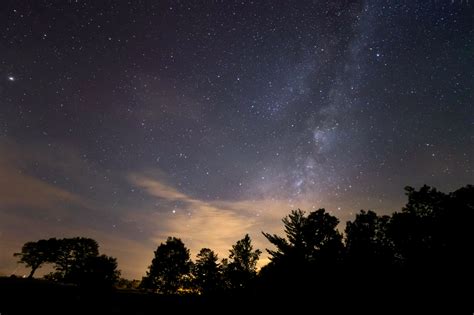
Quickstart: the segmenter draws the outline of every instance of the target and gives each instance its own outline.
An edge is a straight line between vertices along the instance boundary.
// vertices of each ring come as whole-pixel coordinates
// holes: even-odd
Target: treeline
[[[173,294],[192,293],[209,295],[221,293],[227,291],[240,291],[248,288],[257,275],[257,264],[261,251],[254,249],[248,234],[231,247],[229,258],[219,261],[217,254],[208,248],[202,248],[197,255],[196,262],[191,262],[189,251],[181,240],[170,236],[165,243],[160,245],[155,252],[155,255],[145,277],[141,281],[140,288],[164,294]]]
[[[268,250],[271,261],[257,273],[256,265],[261,252],[254,248],[248,234],[231,247],[229,257],[221,260],[211,249],[202,248],[195,261],[191,260],[189,251],[179,238],[169,237],[166,242],[159,245],[146,275],[140,283],[140,289],[166,294],[192,294],[215,295],[226,293],[285,295],[298,295],[319,294],[320,298],[340,293],[343,285],[344,291],[359,296],[361,285],[372,284],[366,294],[377,296],[398,287],[409,296],[421,290],[435,294],[449,290],[458,294],[470,294],[472,290],[464,291],[460,289],[464,286],[471,287],[473,282],[474,249],[474,186],[469,185],[447,194],[425,185],[418,190],[410,187],[405,188],[408,201],[401,211],[388,215],[379,215],[372,211],[361,210],[352,221],[347,222],[343,235],[338,229],[339,219],[322,209],[306,213],[298,209],[293,211],[283,219],[285,236],[262,233],[274,247]],[[53,239],[26,243],[19,255],[20,261],[33,269],[30,276],[44,263],[53,263],[55,270],[48,278],[66,282],[79,283],[97,281],[111,284],[118,280],[117,264],[114,258],[98,254],[97,242],[89,239],[76,238],[59,240]]]
[[[315,294],[321,299],[342,295],[356,303],[372,303],[376,300],[387,299],[386,303],[393,306],[396,302],[395,295],[399,298],[398,302],[410,300],[416,304],[435,305],[437,301],[455,300],[459,302],[452,307],[471,300],[473,292],[472,285],[474,278],[474,228],[474,186],[468,185],[448,194],[443,193],[426,185],[417,190],[411,187],[405,188],[408,201],[401,211],[388,215],[378,215],[374,212],[361,210],[352,221],[347,222],[343,235],[336,229],[339,220],[322,209],[306,214],[299,210],[293,211],[283,220],[286,237],[264,233],[265,236],[276,248],[268,251],[272,262],[260,270],[257,287],[270,294],[301,295]]]

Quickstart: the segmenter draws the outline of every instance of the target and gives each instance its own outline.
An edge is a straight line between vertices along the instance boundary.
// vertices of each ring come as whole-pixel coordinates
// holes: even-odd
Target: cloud
[[[101,252],[118,258],[119,266],[125,277],[141,278],[152,258],[152,244],[144,237],[140,238],[129,233],[130,227],[121,222],[107,200],[95,200],[83,194],[73,192],[35,176],[31,166],[40,165],[61,177],[68,177],[73,184],[76,191],[89,186],[99,187],[100,183],[83,170],[87,167],[74,151],[64,146],[60,153],[49,152],[34,144],[19,146],[10,139],[1,138],[0,144],[0,275],[25,274],[27,269],[16,263],[13,253],[19,251],[25,242],[54,237],[71,237],[80,236],[95,238],[101,246]],[[108,222],[115,222],[120,226],[125,228],[115,230]],[[38,276],[51,270],[46,268],[39,272]],[[102,187],[104,191],[108,187]],[[109,228],[104,227],[108,224]]]
[[[52,185],[25,172],[23,165],[32,161],[34,156],[33,152],[28,152],[24,149],[5,139],[0,139],[0,175],[0,210],[5,210],[9,208],[25,207],[47,209],[51,208],[59,203],[66,202],[81,202],[80,197],[63,189]]]
[[[156,247],[170,236],[182,238],[194,257],[202,247],[207,247],[216,251],[221,258],[228,257],[230,247],[247,233],[251,236],[255,248],[264,251],[258,266],[269,262],[264,249],[272,246],[260,232],[282,233],[283,226],[281,219],[297,206],[308,210],[315,206],[307,200],[315,199],[307,196],[296,200],[278,199],[261,194],[256,199],[207,201],[188,194],[168,184],[165,173],[155,169],[147,172],[137,172],[125,175],[117,171],[106,172],[109,181],[104,181],[99,169],[93,173],[86,171],[91,167],[74,151],[64,146],[60,153],[49,152],[36,145],[22,146],[0,140],[0,171],[2,175],[0,181],[0,274],[24,273],[24,269],[19,268],[12,255],[21,249],[23,243],[44,238],[81,236],[94,238],[99,242],[102,252],[117,258],[124,277],[138,279],[145,274]],[[36,176],[33,165],[41,165],[41,169],[60,178],[68,177],[72,186],[60,186]],[[130,184],[136,188],[134,193],[130,193]],[[111,193],[117,189],[125,194]],[[75,192],[71,191],[66,187],[73,187]],[[94,186],[94,191],[89,190],[89,186]]]
[[[261,234],[261,230],[274,231],[272,224],[278,226],[281,218],[270,201],[205,201],[191,196],[166,183],[165,174],[156,170],[152,172],[131,174],[125,177],[126,186],[131,184],[144,191],[147,197],[142,199],[143,194],[127,194],[117,201],[126,201],[116,205],[106,197],[109,183],[100,182],[83,170],[88,167],[73,151],[63,147],[63,151],[68,153],[58,156],[33,145],[19,147],[16,143],[1,141],[0,149],[3,153],[0,157],[0,213],[0,274],[25,273],[25,269],[17,265],[13,253],[19,251],[24,242],[52,237],[66,237],[81,236],[94,238],[99,242],[102,252],[118,258],[119,266],[125,277],[139,279],[144,275],[152,259],[153,253],[157,246],[169,236],[181,237],[191,251],[193,256],[203,247],[209,247],[216,251],[221,258],[228,257],[230,247],[247,233],[251,235],[255,247],[263,250],[268,244]],[[63,177],[67,176],[74,185],[74,192],[35,176],[32,165],[40,165]],[[88,186],[94,186],[99,193],[99,198],[89,194]],[[107,176],[124,179],[120,173],[111,172]],[[261,264],[267,262],[261,259]]]
[[[251,237],[255,248],[259,248],[263,253],[259,266],[265,265],[269,261],[264,249],[271,246],[261,232],[281,233],[283,229],[282,218],[287,215],[292,207],[287,200],[267,199],[232,201],[206,201],[191,197],[167,184],[161,179],[152,178],[142,174],[131,174],[129,178],[132,184],[146,191],[150,195],[157,198],[148,211],[130,214],[128,219],[147,223],[147,230],[154,230],[152,240],[157,246],[166,240],[167,236],[175,236],[181,238],[194,255],[203,247],[212,248],[221,258],[228,257],[230,247],[238,240],[248,233]],[[310,206],[307,202],[302,201],[298,204]],[[164,209],[156,204],[165,204]],[[174,206],[169,205],[175,202]]]
[[[35,208],[50,209],[59,203],[70,202],[81,203],[80,197],[63,189],[56,187],[36,178],[25,174],[20,170],[13,168],[0,159],[0,172],[3,176],[0,176],[0,209],[5,209],[11,207],[28,207]]]
[[[154,180],[138,174],[131,174],[130,177],[131,181],[139,187],[144,188],[150,195],[172,201],[194,201],[193,199],[173,188],[157,180]]]
[[[230,246],[247,233],[251,231],[256,224],[256,220],[229,207],[225,207],[212,202],[208,202],[191,197],[181,192],[161,181],[141,175],[134,174],[129,177],[133,184],[143,189],[149,194],[157,198],[157,201],[174,202],[178,202],[171,212],[169,208],[166,212],[160,211],[149,211],[142,213],[142,217],[138,219],[135,214],[132,214],[135,220],[148,221],[148,229],[155,229],[153,240],[157,245],[166,240],[167,236],[174,236],[182,238],[193,253],[197,253],[202,247],[210,247],[220,254],[221,257],[227,256]]]

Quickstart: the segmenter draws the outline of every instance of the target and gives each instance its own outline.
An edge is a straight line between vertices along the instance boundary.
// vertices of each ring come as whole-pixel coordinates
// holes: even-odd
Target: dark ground
[[[0,315],[48,314],[170,314],[361,314],[472,314],[472,310],[466,309],[457,299],[444,295],[426,295],[426,288],[402,287],[396,288],[391,292],[373,286],[369,283],[361,283],[359,289],[347,291],[342,284],[336,284],[328,290],[306,289],[302,291],[297,288],[284,294],[253,294],[211,297],[193,296],[166,296],[130,290],[97,291],[93,288],[86,290],[73,286],[35,279],[7,278],[0,278]],[[467,292],[472,291],[470,287]]]

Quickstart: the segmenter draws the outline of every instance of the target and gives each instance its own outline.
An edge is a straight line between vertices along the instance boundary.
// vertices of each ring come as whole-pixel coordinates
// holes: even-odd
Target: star
[[[61,217],[61,229],[80,236],[111,231],[128,246],[147,242],[151,234],[193,238],[191,252],[206,246],[227,257],[231,243],[220,242],[223,238],[236,240],[246,233],[260,235],[260,227],[253,223],[258,209],[265,208],[258,221],[271,229],[281,228],[281,219],[293,209],[314,210],[324,207],[335,212],[342,224],[363,207],[386,215],[401,208],[406,200],[401,196],[405,185],[429,184],[444,192],[464,185],[472,178],[474,153],[470,148],[474,126],[467,114],[472,112],[470,79],[465,70],[473,67],[473,59],[458,49],[470,46],[470,8],[436,5],[425,11],[425,0],[410,1],[409,7],[393,5],[388,10],[383,1],[366,1],[362,7],[346,2],[300,0],[296,5],[281,0],[255,5],[237,5],[227,1],[207,7],[190,2],[161,8],[147,2],[116,1],[113,10],[97,1],[82,1],[80,6],[62,6],[17,8],[14,1],[4,1],[0,16],[8,25],[8,31],[2,33],[1,42],[7,44],[0,52],[0,152],[9,152],[7,158],[0,157],[0,191],[8,196],[10,211],[19,211],[33,230],[27,231],[15,217],[0,223],[0,228],[9,240],[37,241],[38,232],[53,236]],[[144,270],[141,262],[120,266],[126,276],[141,278]],[[20,249],[15,241],[8,248],[9,264],[0,263],[0,274],[10,273],[7,267],[16,263],[12,254]],[[81,20],[80,26],[54,31],[53,25],[68,25],[71,16]],[[14,183],[26,183],[29,189],[20,195]],[[41,198],[41,203],[25,207],[25,201]],[[82,214],[95,212],[93,221]],[[269,245],[259,239],[260,250]],[[139,252],[140,258],[152,254]]]

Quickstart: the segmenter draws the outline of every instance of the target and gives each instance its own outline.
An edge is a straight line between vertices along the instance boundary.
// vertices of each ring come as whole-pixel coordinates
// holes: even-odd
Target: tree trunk
[[[28,277],[28,279],[32,279],[33,277],[34,272],[38,269],[38,266],[34,266],[30,267],[32,268],[30,273]]]

